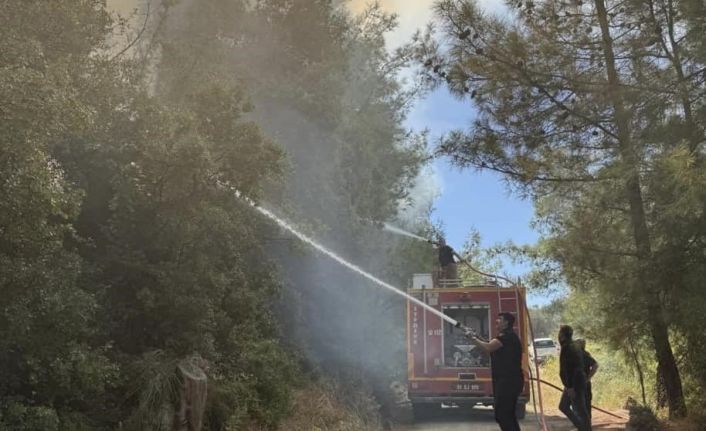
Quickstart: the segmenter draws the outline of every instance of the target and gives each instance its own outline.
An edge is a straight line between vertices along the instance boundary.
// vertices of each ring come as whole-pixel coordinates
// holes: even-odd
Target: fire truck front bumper
[[[480,404],[485,405],[492,405],[494,401],[493,396],[457,395],[436,395],[432,396],[410,396],[409,398],[412,404],[437,404],[442,403],[446,404],[467,405],[471,405],[471,406]],[[527,397],[520,396],[518,399],[518,403],[527,403],[528,401]]]

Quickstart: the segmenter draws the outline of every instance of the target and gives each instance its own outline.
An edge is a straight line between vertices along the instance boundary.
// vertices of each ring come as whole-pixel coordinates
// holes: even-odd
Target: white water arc
[[[277,216],[270,211],[256,204],[252,200],[235,191],[235,196],[245,201],[262,214],[272,220],[280,226],[288,231],[302,241],[341,264],[378,285],[413,302],[445,320],[454,326],[458,326],[458,322],[452,318],[433,308],[418,299],[411,296],[399,289],[379,279],[365,271],[359,267],[345,260],[333,252],[324,247],[299,231],[290,224]]]
[[[384,228],[389,231],[395,233],[405,236],[423,241],[427,241],[428,243],[428,239],[404,230],[392,225],[388,224],[389,223],[384,223]]]

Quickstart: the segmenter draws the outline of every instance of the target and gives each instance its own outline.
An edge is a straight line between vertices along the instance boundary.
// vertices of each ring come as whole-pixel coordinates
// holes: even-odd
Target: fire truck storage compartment
[[[490,357],[469,342],[462,330],[445,321],[444,327],[443,344],[444,366],[448,368],[486,368],[490,366]],[[442,304],[442,312],[460,323],[464,326],[473,329],[481,338],[488,339],[490,332],[490,304],[474,304],[464,303],[462,304]]]
[[[413,274],[412,285],[413,289],[430,289],[434,287],[433,284],[432,274],[426,273],[419,273]]]

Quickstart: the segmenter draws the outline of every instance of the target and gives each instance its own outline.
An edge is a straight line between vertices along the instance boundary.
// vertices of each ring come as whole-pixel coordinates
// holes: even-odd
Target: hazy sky
[[[431,7],[434,1],[432,0],[381,0],[380,4],[386,11],[398,14],[399,18],[399,26],[396,32],[388,37],[387,41],[391,47],[396,47],[409,39],[416,29],[421,28],[428,22],[431,17]],[[352,0],[349,5],[354,12],[358,12],[364,9],[366,5],[371,2],[368,0]]]
[[[379,0],[380,4],[386,11],[396,13],[399,18],[399,26],[397,30],[386,39],[391,47],[395,47],[407,41],[416,29],[423,28],[432,16],[432,6],[435,0]],[[506,9],[502,0],[479,0],[479,4],[483,6],[486,10],[492,13],[503,13]],[[358,12],[364,9],[372,0],[350,0],[349,5],[354,12]]]
[[[122,14],[127,14],[131,12],[137,7],[139,0],[107,0],[107,6]]]

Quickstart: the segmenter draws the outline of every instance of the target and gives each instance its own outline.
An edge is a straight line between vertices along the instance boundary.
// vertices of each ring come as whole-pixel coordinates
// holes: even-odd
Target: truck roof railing
[[[509,288],[515,286],[509,286],[498,283],[494,280],[489,280],[482,284],[474,283],[458,278],[459,279],[436,279],[433,288]]]

